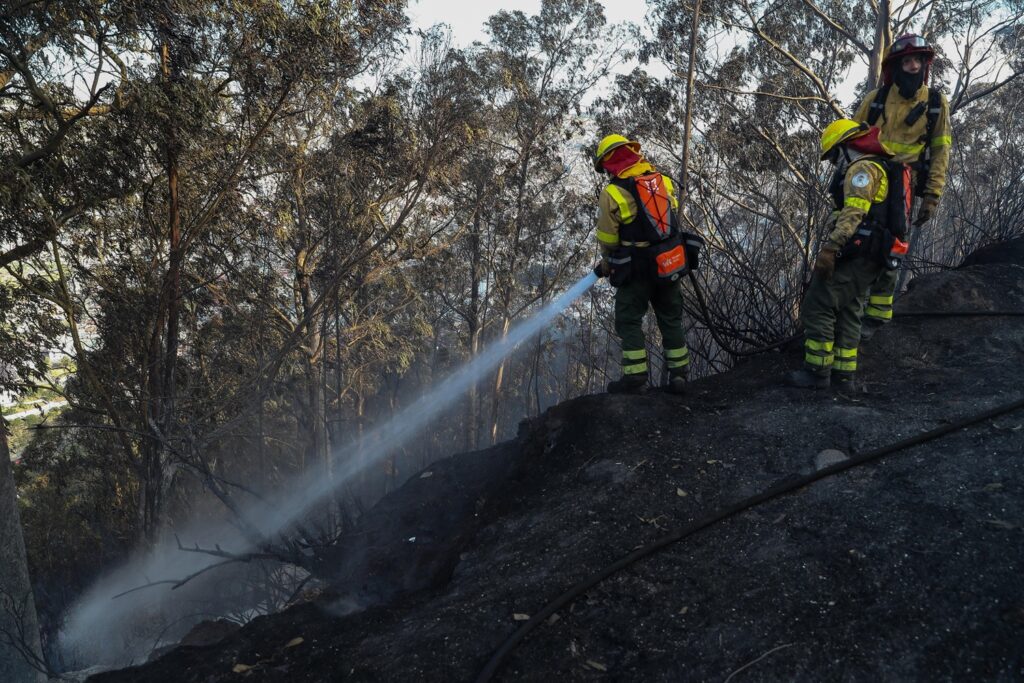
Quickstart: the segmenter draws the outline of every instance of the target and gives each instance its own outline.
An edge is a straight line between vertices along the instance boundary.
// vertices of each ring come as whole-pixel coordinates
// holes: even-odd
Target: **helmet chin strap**
[[[865,154],[859,151],[849,149],[845,144],[843,147],[843,154],[845,158],[847,166],[851,164],[861,158],[866,156]]]

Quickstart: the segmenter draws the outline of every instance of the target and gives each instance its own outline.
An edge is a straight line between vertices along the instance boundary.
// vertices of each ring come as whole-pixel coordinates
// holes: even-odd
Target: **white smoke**
[[[218,617],[238,596],[233,594],[241,583],[238,572],[252,568],[233,564],[204,573],[180,588],[175,582],[220,561],[202,553],[184,552],[170,539],[98,580],[70,609],[61,637],[62,650],[81,665],[103,664],[124,665],[141,661],[156,645],[174,640],[198,620]],[[594,274],[590,274],[510,331],[508,335],[491,346],[387,422],[364,437],[364,443],[374,444],[372,452],[360,451],[353,443],[334,452],[334,477],[328,478],[318,471],[297,479],[273,505],[253,503],[242,512],[249,525],[268,538],[275,538],[306,517],[351,478],[409,442],[519,346],[539,332],[598,280]],[[254,551],[253,544],[233,525],[196,523],[179,534],[183,544],[212,547],[215,543],[229,553],[240,554]]]

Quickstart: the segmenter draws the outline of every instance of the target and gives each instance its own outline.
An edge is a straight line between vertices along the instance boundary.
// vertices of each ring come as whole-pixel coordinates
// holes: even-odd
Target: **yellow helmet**
[[[868,124],[847,119],[840,119],[828,125],[821,134],[821,159],[826,160],[837,146],[850,140],[860,137],[868,132],[870,128]]]
[[[640,143],[628,140],[626,137],[618,134],[612,134],[604,137],[599,143],[595,152],[594,164],[595,170],[600,172],[602,169],[601,164],[604,157],[614,150],[624,145],[628,145],[636,152],[640,152]]]

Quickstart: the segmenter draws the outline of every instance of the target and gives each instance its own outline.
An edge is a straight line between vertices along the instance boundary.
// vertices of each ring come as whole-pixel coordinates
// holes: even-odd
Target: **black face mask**
[[[912,99],[923,84],[924,78],[924,67],[916,74],[909,73],[898,67],[895,71],[893,80],[901,95],[906,99]]]

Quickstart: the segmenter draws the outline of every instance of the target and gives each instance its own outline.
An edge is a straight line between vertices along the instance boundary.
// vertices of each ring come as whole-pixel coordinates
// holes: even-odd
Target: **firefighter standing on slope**
[[[935,51],[922,36],[906,33],[895,40],[882,61],[883,86],[868,93],[853,118],[881,128],[881,142],[893,152],[896,160],[910,165],[913,172],[915,194],[922,199],[913,225],[920,226],[933,216],[945,185],[952,140],[949,107],[946,97],[938,90],[927,86]],[[899,275],[899,270],[886,270],[871,287],[861,333],[863,339],[868,339],[882,326],[892,320],[892,308]]]
[[[839,184],[833,183],[832,191],[837,219],[817,257],[810,286],[803,300],[801,318],[805,332],[805,352],[803,368],[787,376],[787,384],[802,388],[826,388],[833,380],[850,388],[857,368],[857,351],[860,335],[862,308],[869,287],[885,269],[898,268],[907,247],[905,239],[911,204],[911,175],[909,167],[892,159],[892,154],[880,142],[878,129],[861,122],[842,119],[829,125],[821,135],[822,160],[829,160],[845,171]]]
[[[681,394],[685,389],[690,359],[683,328],[683,301],[679,280],[686,268],[686,257],[676,217],[678,204],[671,179],[657,172],[640,153],[640,144],[619,135],[610,135],[600,140],[595,153],[595,171],[609,173],[611,180],[601,193],[596,234],[603,259],[595,270],[615,287],[615,329],[622,346],[622,377],[609,383],[608,391],[614,393],[639,393],[646,388],[648,376],[647,354],[642,321],[649,307],[653,307],[664,345],[664,358],[669,374],[669,391]]]

